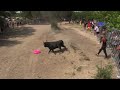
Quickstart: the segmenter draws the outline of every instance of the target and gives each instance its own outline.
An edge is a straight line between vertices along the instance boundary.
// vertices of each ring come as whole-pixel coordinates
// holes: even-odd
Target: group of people
[[[22,25],[22,22],[19,20],[8,18],[4,18],[6,19],[2,20],[2,23],[0,25],[0,32],[4,32],[3,31],[7,29],[5,28],[14,28],[19,26]]]
[[[17,27],[21,25],[22,25],[22,24],[21,20],[13,19],[8,19],[7,22],[9,27],[13,27],[11,28]]]
[[[107,31],[106,28],[104,28],[100,29],[100,27],[97,23],[97,22],[93,20],[88,20],[90,21],[84,21],[83,26],[85,31],[86,30],[91,31],[89,30],[93,31],[95,36],[97,36],[98,40],[99,38],[100,43],[102,43],[102,45],[97,54],[96,53],[97,56],[101,53],[102,49],[105,55],[105,58],[109,58],[108,57],[106,50],[107,44],[106,31]]]
[[[84,29],[87,30],[85,29],[89,30],[94,29],[95,24],[93,20],[91,22],[90,20],[86,21],[84,19],[84,22],[82,22],[84,25]]]
[[[107,39],[109,38],[107,36],[108,36],[107,28],[105,26],[99,26],[99,24],[93,21],[88,21],[88,22],[84,21],[83,25],[84,25],[84,30],[88,29],[87,30],[92,30],[93,31],[95,36],[97,36],[98,40],[100,41],[100,43],[102,43],[102,45],[97,54],[96,54],[98,56],[101,52],[103,50],[104,54],[105,54],[105,58],[108,58],[108,55],[107,55],[106,48],[107,48],[107,43],[108,43],[108,40]],[[120,41],[119,41],[120,40],[120,37],[119,36],[115,36],[115,40],[110,43],[117,42],[115,43],[116,46],[113,47],[115,48],[115,51],[118,46],[120,47]],[[120,60],[120,51],[118,56]],[[116,40],[118,40],[116,41]],[[111,37],[110,37],[111,38]],[[117,38],[117,39],[116,39]],[[119,39],[118,38],[119,38]],[[117,45],[116,44],[117,44]],[[120,50],[120,49],[119,49]]]

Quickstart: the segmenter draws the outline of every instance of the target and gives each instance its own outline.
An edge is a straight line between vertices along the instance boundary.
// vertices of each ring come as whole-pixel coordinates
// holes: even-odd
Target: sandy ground
[[[97,41],[95,36],[89,33],[87,33],[79,29],[79,27],[74,25],[61,25],[62,30],[60,31],[53,32],[50,27],[50,25],[26,25],[23,27],[19,27],[21,28],[11,31],[10,30],[8,35],[7,32],[3,37],[1,34],[0,41],[0,78],[3,79],[92,79],[96,73],[96,69],[97,71],[96,65],[100,65],[104,66],[108,64],[112,64],[114,68],[113,77],[114,78],[116,78],[117,72],[117,68],[116,70],[115,63],[110,59],[104,59],[104,55],[105,54],[101,53],[101,56],[97,57],[95,54],[97,53],[100,46]],[[60,39],[64,41],[65,45],[68,49],[68,51],[63,51],[65,52],[61,53],[56,48],[56,55],[52,53],[48,54],[49,49],[43,46],[43,42],[47,40],[48,41],[60,40]],[[38,55],[33,54],[33,49],[40,49],[42,53]]]

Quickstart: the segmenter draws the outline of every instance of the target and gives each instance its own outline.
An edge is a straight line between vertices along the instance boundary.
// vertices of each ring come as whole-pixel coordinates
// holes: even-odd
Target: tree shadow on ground
[[[62,27],[59,26],[59,29],[62,30],[75,30],[71,28]]]
[[[39,23],[37,24],[27,24],[30,25],[51,25],[48,23]]]
[[[20,37],[26,37],[34,34],[32,33],[36,31],[31,27],[21,27],[19,28],[13,29],[9,29],[5,32],[4,33],[0,33],[0,39],[6,39]]]
[[[34,31],[36,30],[31,27],[21,27],[19,28],[13,29],[9,29],[3,33],[0,33],[0,46],[12,46],[17,44],[21,44],[22,42],[17,40],[13,40],[9,38],[13,38],[13,39],[17,37],[26,37],[30,36],[34,34],[33,32],[36,32]]]
[[[13,40],[9,40],[5,39],[7,40],[0,40],[0,47],[3,46],[8,46],[9,47],[17,44],[21,44],[22,42],[21,41]]]
[[[29,25],[50,25],[50,23],[45,21],[42,21],[38,23],[37,22],[35,23],[29,23]]]

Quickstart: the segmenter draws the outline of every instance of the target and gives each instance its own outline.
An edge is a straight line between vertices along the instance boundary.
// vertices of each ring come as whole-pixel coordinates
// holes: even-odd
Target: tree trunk
[[[52,21],[51,24],[51,28],[54,29],[59,29],[56,21]]]
[[[70,25],[70,21],[69,19],[69,23]]]

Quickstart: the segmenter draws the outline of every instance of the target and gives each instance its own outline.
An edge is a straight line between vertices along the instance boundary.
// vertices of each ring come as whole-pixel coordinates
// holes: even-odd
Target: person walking
[[[101,38],[100,43],[102,42],[102,44],[101,48],[100,48],[98,53],[96,54],[97,56],[101,53],[102,49],[105,55],[105,58],[109,58],[108,57],[106,50],[107,44],[107,40],[104,34]]]

